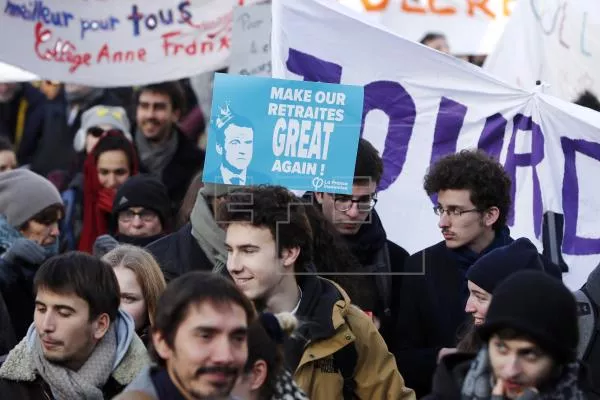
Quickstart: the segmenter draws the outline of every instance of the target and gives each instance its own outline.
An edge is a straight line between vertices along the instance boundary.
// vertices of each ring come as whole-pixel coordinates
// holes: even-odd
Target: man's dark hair
[[[248,326],[253,322],[256,312],[252,303],[232,281],[219,274],[203,271],[194,271],[182,275],[170,282],[158,301],[152,332],[160,332],[169,348],[174,348],[174,343],[177,332],[181,324],[189,313],[190,308],[200,305],[205,302],[211,302],[216,305],[235,304],[243,308],[246,314]],[[152,344],[150,348],[150,354],[157,363],[164,366],[165,362],[158,354]]]
[[[139,100],[142,93],[147,92],[151,92],[165,95],[170,98],[173,111],[179,111],[184,115],[186,106],[185,101],[184,91],[181,85],[178,81],[166,81],[164,82],[156,83],[143,86],[137,90],[135,97],[135,102],[136,106],[139,105]]]
[[[511,202],[510,194],[511,180],[501,164],[481,150],[464,150],[444,157],[430,168],[424,179],[424,188],[429,196],[444,190],[469,190],[471,202],[480,210],[486,210],[491,207],[497,207],[500,211],[498,219],[493,225],[493,229],[497,231],[503,228],[506,224]]]
[[[0,151],[15,151],[14,147],[12,143],[8,137],[3,135],[0,135]]]
[[[112,267],[107,263],[86,253],[75,251],[52,257],[41,265],[34,278],[34,291],[37,295],[39,290],[46,290],[59,294],[74,294],[87,302],[89,307],[89,321],[104,313],[108,314],[110,320],[114,321],[118,313],[120,302],[120,291],[118,282]]]
[[[427,32],[419,42],[420,43],[425,45],[427,43],[434,40],[439,39],[446,39],[446,37],[444,34],[437,32]]]
[[[589,108],[596,111],[600,111],[600,102],[596,96],[589,91],[586,90],[575,100],[575,104],[585,107]]]
[[[285,188],[280,186],[262,186],[249,187],[232,192],[219,207],[218,214],[218,221],[225,223],[248,223],[256,227],[264,227],[269,229],[276,243],[280,257],[283,249],[300,248],[300,253],[295,264],[295,272],[305,272],[305,267],[312,261],[312,230],[302,200]]]
[[[92,151],[96,164],[101,154],[105,152],[119,150],[124,152],[127,156],[130,173],[132,176],[137,169],[138,162],[135,150],[132,144],[122,133],[120,134],[115,130],[110,130],[108,134],[100,139]]]
[[[358,184],[365,183],[372,181],[379,185],[382,177],[384,168],[382,159],[377,150],[370,142],[362,138],[359,139],[354,175],[354,183]]]

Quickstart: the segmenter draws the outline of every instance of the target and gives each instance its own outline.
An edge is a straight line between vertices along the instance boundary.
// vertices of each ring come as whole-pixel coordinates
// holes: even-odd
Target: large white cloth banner
[[[23,82],[35,80],[39,79],[36,75],[17,67],[0,62],[0,82]]]
[[[600,1],[539,0],[523,0],[518,3],[501,39],[493,52],[486,61],[484,68],[494,75],[521,88],[532,88],[538,79],[548,85],[543,91],[569,101],[573,101],[585,90],[589,90],[600,97],[600,14]]]
[[[512,237],[527,236],[539,246],[544,212],[549,210],[565,214],[565,228],[562,252],[572,271],[564,278],[571,287],[579,286],[600,260],[600,200],[597,194],[597,178],[600,173],[600,114],[540,93],[524,91],[506,84],[472,65],[396,36],[337,3],[323,0],[276,0],[273,4],[272,60],[275,77],[364,85],[365,95],[362,134],[382,152],[385,166],[377,208],[390,238],[412,252],[442,240],[432,202],[423,189],[423,176],[430,165],[444,155],[465,148],[480,148],[500,159],[513,181],[513,207],[509,221]]]
[[[516,0],[346,0],[337,0],[342,4],[354,10],[365,14],[372,20],[378,21],[392,31],[414,41],[418,41],[428,32],[436,32],[445,34],[448,39],[452,53],[465,55],[472,54],[489,54],[494,48],[502,33],[507,22],[510,18],[513,6]]]
[[[0,61],[20,67],[47,79],[97,86],[128,86],[181,78],[225,67],[229,56],[233,8],[240,0],[145,0],[141,2],[129,0],[35,0],[2,0],[1,4],[0,23],[4,37],[0,42]]]

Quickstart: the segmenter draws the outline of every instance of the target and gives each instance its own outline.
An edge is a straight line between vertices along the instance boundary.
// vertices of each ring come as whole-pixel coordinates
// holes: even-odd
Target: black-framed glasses
[[[360,212],[367,212],[372,210],[377,203],[377,199],[375,194],[358,197],[360,198],[355,199],[350,196],[346,196],[334,195],[334,206],[336,210],[341,212],[345,212],[351,209],[354,203],[356,203],[357,207]]]
[[[440,206],[435,206],[434,205],[433,210],[436,215],[441,216],[445,213],[449,216],[452,216],[459,217],[465,213],[476,212],[481,212],[481,210],[477,208],[466,210],[462,210],[458,208],[451,207],[446,209]]]
[[[119,221],[124,222],[130,222],[136,217],[134,216],[139,216],[142,221],[147,222],[153,222],[158,216],[154,211],[146,209],[142,209],[142,210],[138,212],[131,210],[125,210],[119,213]]]

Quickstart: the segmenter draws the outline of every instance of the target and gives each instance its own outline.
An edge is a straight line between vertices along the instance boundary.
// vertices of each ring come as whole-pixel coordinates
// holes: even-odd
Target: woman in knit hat
[[[466,273],[469,295],[464,311],[472,316],[457,346],[458,351],[473,352],[479,351],[481,343],[474,329],[485,322],[486,313],[493,296],[493,292],[498,284],[516,272],[524,270],[544,270],[544,265],[534,244],[528,238],[520,238],[508,245],[496,249],[477,260]]]
[[[0,174],[0,290],[6,303],[17,338],[24,336],[32,321],[34,308],[33,277],[40,265],[51,256],[58,254],[59,246],[59,230],[58,223],[64,213],[62,200],[58,191],[49,180],[26,169],[17,169]]]
[[[92,252],[94,242],[98,236],[108,233],[109,222],[113,204],[117,189],[124,184],[129,177],[138,173],[138,159],[134,148],[130,141],[126,139],[120,131],[108,131],[100,139],[86,159],[84,164],[83,201],[83,225],[78,247],[79,251]]]
[[[590,389],[582,367],[575,359],[578,342],[577,311],[576,301],[570,291],[559,281],[540,271],[531,270],[514,273],[497,286],[483,325],[477,329],[484,346],[475,356],[459,353],[445,357],[439,365],[434,378],[433,392],[428,398],[475,400],[484,399],[533,399],[582,400],[587,398],[586,392]]]

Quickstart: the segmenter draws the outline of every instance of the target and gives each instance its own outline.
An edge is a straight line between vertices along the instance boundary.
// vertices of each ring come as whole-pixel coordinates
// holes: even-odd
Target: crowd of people
[[[231,185],[202,182],[204,151],[199,145],[205,124],[197,116],[197,104],[186,80],[130,88],[104,89],[65,84],[50,95],[32,83],[0,83],[0,398],[5,399],[496,399],[600,399],[600,268],[595,269],[582,289],[572,294],[562,283],[562,269],[544,257],[528,238],[512,238],[507,223],[511,202],[511,178],[497,160],[478,150],[465,150],[441,158],[427,171],[422,188],[431,199],[443,240],[412,255],[388,238],[377,209],[377,192],[384,168],[380,154],[366,139],[359,140],[351,195],[308,191],[301,198],[284,187],[269,185]],[[448,52],[444,37],[432,35],[422,42]],[[236,123],[234,115],[221,132],[225,142]]]

